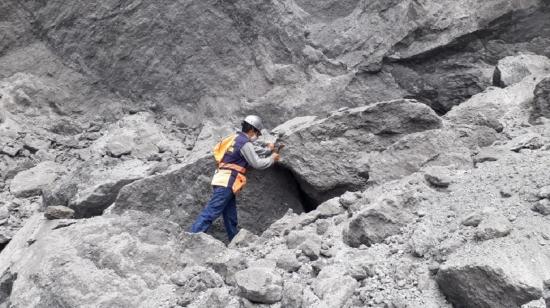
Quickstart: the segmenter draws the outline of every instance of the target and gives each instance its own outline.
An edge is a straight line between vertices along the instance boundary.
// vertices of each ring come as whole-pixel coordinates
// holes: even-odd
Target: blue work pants
[[[235,195],[231,188],[218,186],[214,186],[212,197],[195,221],[191,228],[191,232],[196,233],[207,231],[215,219],[216,219],[221,215],[223,215],[224,225],[230,242],[238,232],[237,225],[238,221]]]

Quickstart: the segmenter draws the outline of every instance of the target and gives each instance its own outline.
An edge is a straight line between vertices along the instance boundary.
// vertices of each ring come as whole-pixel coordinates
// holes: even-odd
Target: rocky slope
[[[4,1],[0,5],[0,246],[0,307],[545,307],[544,298],[550,299],[550,231],[547,218],[550,212],[550,58],[550,6],[547,1],[331,1],[284,0],[280,1],[111,1]],[[209,152],[215,142],[232,131],[242,114],[259,113],[273,129],[265,138],[286,143],[281,163],[266,172],[251,172],[246,190],[239,198],[240,233],[232,243],[224,243],[223,227],[216,223],[209,235],[185,233],[210,194],[209,180],[215,166]]]

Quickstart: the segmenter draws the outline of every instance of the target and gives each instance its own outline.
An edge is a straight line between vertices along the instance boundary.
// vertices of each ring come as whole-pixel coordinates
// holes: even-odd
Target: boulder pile
[[[0,307],[161,307],[278,308],[439,307],[550,308],[550,74],[550,5],[544,1],[410,1],[406,0],[156,1],[6,1],[0,2],[0,274]],[[210,179],[217,168],[210,149],[222,138],[239,129],[240,119],[247,113],[261,114],[268,128],[260,141],[285,143],[280,162],[265,171],[249,171],[247,188],[238,197],[239,233],[228,243],[219,219],[207,233],[189,233],[190,226],[211,195]]]

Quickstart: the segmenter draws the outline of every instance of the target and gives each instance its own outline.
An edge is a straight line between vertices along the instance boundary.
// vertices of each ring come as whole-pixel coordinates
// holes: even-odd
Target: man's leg
[[[215,187],[213,190],[213,194],[210,200],[206,206],[201,212],[194,223],[191,228],[192,233],[206,232],[216,218],[220,216],[226,206],[234,197],[231,188],[221,187]]]
[[[224,225],[229,239],[230,242],[233,238],[238,232],[237,226],[238,222],[236,202],[236,199],[234,195],[233,195],[232,199],[227,203],[223,212]]]

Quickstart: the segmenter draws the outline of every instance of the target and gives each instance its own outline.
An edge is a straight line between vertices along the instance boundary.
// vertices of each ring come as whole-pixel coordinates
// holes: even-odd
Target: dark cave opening
[[[6,241],[8,242],[2,243],[0,245],[0,252],[2,252],[7,245],[8,245],[10,241]]]

